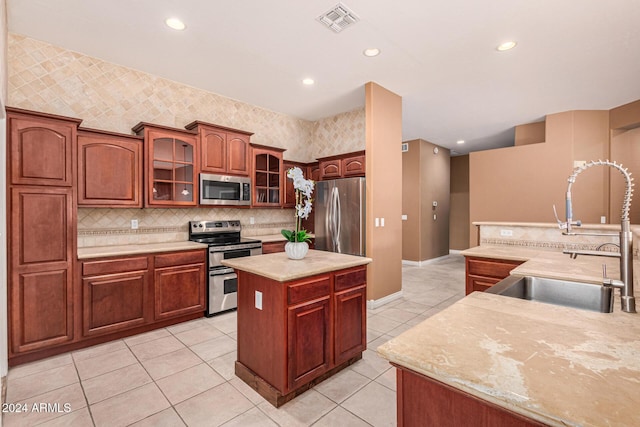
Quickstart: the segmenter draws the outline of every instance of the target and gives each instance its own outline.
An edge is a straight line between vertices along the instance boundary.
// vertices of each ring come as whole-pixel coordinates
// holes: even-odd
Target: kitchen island
[[[640,315],[621,312],[619,295],[617,291],[613,313],[599,313],[491,294],[475,292],[378,348],[379,353],[397,367],[399,425],[489,425],[543,425],[568,426],[640,425],[640,413],[637,409],[640,385]],[[590,281],[598,284],[601,280],[603,258],[583,257],[573,260],[561,253],[544,251],[533,253],[529,251],[523,258],[529,260],[513,270],[512,274]],[[479,247],[472,252],[474,256],[494,257],[505,249]],[[614,260],[606,260],[611,278],[618,272]],[[635,260],[636,272],[640,271]]]
[[[280,406],[311,387],[360,359],[366,347],[366,265],[373,260],[369,258],[312,250],[301,260],[290,260],[284,252],[226,260],[222,264],[236,270],[238,277],[238,353],[235,368],[235,374],[276,407]]]

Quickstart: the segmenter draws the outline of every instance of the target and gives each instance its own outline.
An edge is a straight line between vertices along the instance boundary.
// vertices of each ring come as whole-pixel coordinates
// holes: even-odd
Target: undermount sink
[[[543,278],[532,276],[509,276],[488,289],[486,292],[500,295],[558,305],[606,313],[611,313],[613,309],[613,288],[590,283]]]

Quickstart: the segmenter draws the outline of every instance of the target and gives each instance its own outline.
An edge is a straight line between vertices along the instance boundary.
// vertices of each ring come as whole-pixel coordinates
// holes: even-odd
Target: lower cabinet
[[[129,257],[104,260],[82,262],[82,312],[83,336],[87,337],[102,335],[143,325],[150,320],[149,301],[149,265],[147,257]]]
[[[334,309],[335,317],[334,321],[335,329],[341,332],[335,336],[334,353],[335,363],[338,364],[348,360],[366,349],[366,334],[361,333],[366,330],[366,286],[362,285],[354,289],[340,292],[334,295]]]
[[[288,308],[288,355],[289,365],[288,370],[289,388],[293,389],[300,385],[304,384],[328,371],[331,365],[331,330],[330,311],[331,301],[328,293],[324,297]]]
[[[361,266],[284,282],[280,282],[248,272],[238,271],[238,359],[236,363],[236,374],[275,406],[280,406],[316,383],[334,374],[359,358],[366,347],[366,267]]]
[[[154,288],[155,294],[155,304],[154,319],[160,320],[197,312],[205,312],[205,276],[206,272],[205,261],[201,250],[181,253],[155,256]]]
[[[508,260],[477,257],[468,257],[465,258],[466,282],[466,293],[467,295],[475,291],[484,291],[508,276],[513,269],[525,261]]]
[[[10,290],[12,305],[9,313],[11,349],[8,365],[13,366],[99,343],[193,319],[204,316],[206,284],[206,249],[153,254],[78,260],[75,281],[65,268],[56,266],[38,271],[15,272]]]

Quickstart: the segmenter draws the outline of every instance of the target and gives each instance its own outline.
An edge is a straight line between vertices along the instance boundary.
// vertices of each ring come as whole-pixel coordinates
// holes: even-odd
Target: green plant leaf
[[[281,233],[287,240],[291,242],[295,242],[295,233],[294,231],[282,229],[281,232]]]

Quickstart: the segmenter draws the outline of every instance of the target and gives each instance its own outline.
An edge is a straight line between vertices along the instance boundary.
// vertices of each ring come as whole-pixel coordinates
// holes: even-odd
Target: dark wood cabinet
[[[282,241],[263,242],[262,245],[262,254],[267,254],[280,252],[284,252],[284,247],[287,241],[285,240],[280,240]]]
[[[348,153],[335,156],[326,157],[318,159],[319,166],[319,175],[318,180],[324,180],[351,177],[364,177],[366,172],[365,165],[365,151],[357,151],[359,152]]]
[[[508,276],[513,269],[525,261],[506,260],[467,256],[465,259],[466,281],[466,294],[476,291],[484,291]]]
[[[280,282],[247,272],[238,271],[238,358],[236,364],[236,374],[255,389],[273,405],[279,406],[320,381],[359,359],[366,346],[366,267],[361,266],[285,282]],[[256,297],[259,293],[261,301],[261,308],[256,308]]]
[[[286,150],[275,148],[251,144],[252,148],[253,191],[252,206],[259,207],[280,207],[283,196],[283,187],[282,176],[283,164],[282,153]]]
[[[135,133],[144,136],[145,157],[144,167],[145,207],[165,207],[196,206],[198,201],[198,193],[197,174],[198,166],[197,135],[192,132],[145,123],[141,123],[132,128]]]
[[[219,126],[199,121],[195,121],[185,126],[189,130],[197,130],[200,141],[200,171],[205,173],[226,174],[244,176],[250,176],[250,137],[252,133],[234,129]]]
[[[142,138],[136,136],[117,134],[103,131],[83,129],[78,131],[78,205],[85,207],[120,207],[137,208],[142,207],[143,173]]]
[[[194,313],[204,312],[205,306],[206,260],[204,251],[199,250],[172,254],[168,254],[155,256],[154,284],[155,296],[155,305],[154,318],[158,320]]]
[[[83,336],[87,337],[102,335],[143,325],[150,320],[149,299],[149,265],[147,256],[139,256],[82,262],[82,304]]]
[[[71,187],[73,183],[73,151],[76,138],[77,127],[82,120],[11,108],[7,108],[8,149],[8,174],[11,185],[35,185],[65,187]]]
[[[366,269],[357,269],[335,275],[334,288],[334,328],[336,332],[334,348],[336,365],[342,363],[361,353],[366,349]]]
[[[546,425],[484,400],[411,370],[395,365],[397,369],[397,426],[402,427],[440,426],[445,427],[472,426],[513,427],[541,427]]]
[[[288,388],[293,389],[314,379],[328,371],[331,366],[331,343],[330,300],[330,288],[327,289],[326,295],[314,300],[293,306],[288,308]],[[320,278],[320,282],[328,282],[330,278]]]
[[[71,342],[76,338],[74,315],[74,290],[73,271],[76,247],[76,211],[73,187],[74,181],[75,139],[79,120],[40,113],[8,108],[7,113],[8,182],[7,195],[7,210],[8,214],[7,241],[8,261],[7,270],[9,363],[22,354],[57,348]]]
[[[293,180],[287,177],[288,170],[294,167],[299,167],[302,171],[305,178],[309,178],[307,165],[303,163],[285,160],[283,161],[282,180],[284,184],[283,199],[282,207],[289,208],[294,207],[296,202],[295,197],[295,190]]]

